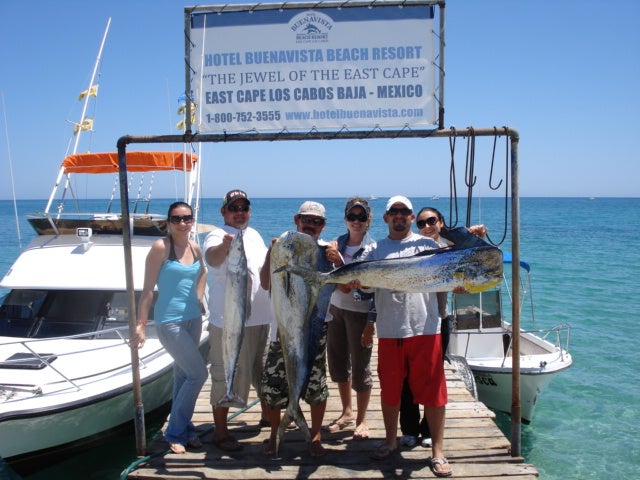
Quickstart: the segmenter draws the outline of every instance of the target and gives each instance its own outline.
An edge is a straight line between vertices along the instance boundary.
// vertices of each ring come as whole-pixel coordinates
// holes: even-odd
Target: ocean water
[[[640,302],[638,272],[640,265],[640,198],[521,198],[521,257],[531,263],[532,289],[536,311],[536,326],[542,328],[565,322],[572,326],[570,350],[574,360],[572,368],[559,374],[540,398],[531,424],[522,426],[522,455],[540,471],[540,478],[549,480],[626,479],[640,478],[640,360],[637,327],[640,322]],[[114,479],[136,457],[133,435],[124,435],[104,446],[60,463],[27,478],[87,478],[86,464],[92,465],[90,479]],[[254,198],[251,224],[268,240],[293,227],[293,217],[303,199]],[[4,227],[0,232],[0,275],[4,275],[19,252],[13,202],[0,200],[0,218]],[[500,241],[505,230],[505,199],[484,198],[472,204],[471,224],[481,222],[489,227],[491,240]],[[342,210],[345,198],[316,199],[326,205],[329,221],[322,238],[329,239],[343,233]],[[23,214],[43,209],[44,201],[18,201],[20,229],[23,247],[33,235]],[[381,218],[387,198],[372,200],[374,219],[371,232],[375,239],[387,234]],[[219,199],[202,202],[200,221],[209,224],[220,223]],[[437,207],[449,218],[450,204],[448,199],[413,198],[415,209],[428,205]],[[170,201],[156,200],[150,211],[164,213]],[[509,437],[509,416],[500,414],[497,422]],[[459,205],[459,224],[465,224],[466,206],[463,200]],[[510,250],[509,233],[501,248]]]

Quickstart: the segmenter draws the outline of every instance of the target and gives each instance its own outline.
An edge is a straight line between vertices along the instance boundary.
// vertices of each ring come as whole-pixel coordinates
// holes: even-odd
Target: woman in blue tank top
[[[198,448],[202,446],[191,421],[197,398],[208,374],[204,360],[199,350],[199,342],[202,329],[202,300],[206,285],[206,272],[199,246],[189,238],[194,219],[192,206],[183,202],[175,202],[168,208],[168,236],[153,243],[146,260],[143,290],[138,303],[136,336],[131,341],[141,348],[145,340],[145,328],[153,301],[154,289],[157,284],[158,291],[153,318],[159,340],[174,360],[174,381],[172,403],[169,422],[164,435],[172,452],[179,454],[186,453],[186,447]]]

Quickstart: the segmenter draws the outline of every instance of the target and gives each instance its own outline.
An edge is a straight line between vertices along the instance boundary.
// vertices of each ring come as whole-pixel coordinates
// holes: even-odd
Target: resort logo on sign
[[[296,36],[296,43],[324,43],[328,42],[329,31],[333,28],[333,22],[331,18],[325,14],[314,11],[309,11],[298,14],[289,21],[289,27]]]

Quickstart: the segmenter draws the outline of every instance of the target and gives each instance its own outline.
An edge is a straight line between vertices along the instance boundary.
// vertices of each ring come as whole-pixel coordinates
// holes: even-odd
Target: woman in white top
[[[366,321],[371,305],[371,294],[367,295],[339,284],[332,295],[328,315],[327,353],[330,378],[337,383],[342,405],[342,411],[340,416],[324,427],[325,431],[336,432],[355,424],[354,439],[368,439],[368,430],[365,420],[372,384],[370,363],[375,323]],[[366,246],[372,242],[368,234],[371,218],[371,209],[366,199],[354,197],[347,200],[345,207],[345,223],[348,231],[334,242],[342,256],[333,262],[336,267],[352,262]],[[352,387],[356,391],[357,415],[353,412],[351,391]]]

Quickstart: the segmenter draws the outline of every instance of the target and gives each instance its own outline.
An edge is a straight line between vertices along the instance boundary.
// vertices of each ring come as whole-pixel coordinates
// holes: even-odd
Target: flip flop
[[[437,457],[429,459],[429,465],[431,470],[435,476],[440,477],[448,477],[452,476],[452,470],[446,458],[438,458]]]
[[[349,420],[343,421],[335,420],[327,425],[322,427],[323,430],[328,432],[333,433],[340,431],[354,424],[354,420]]]

